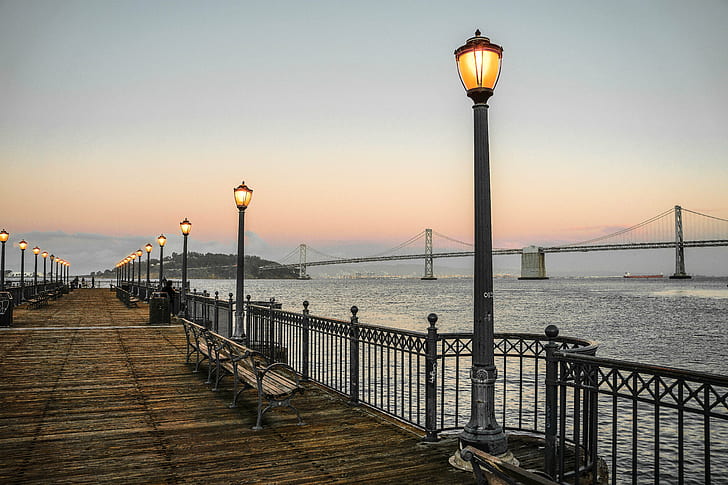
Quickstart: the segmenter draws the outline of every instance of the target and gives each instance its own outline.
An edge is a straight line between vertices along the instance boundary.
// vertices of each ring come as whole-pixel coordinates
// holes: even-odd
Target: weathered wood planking
[[[0,330],[0,483],[70,483],[123,481],[130,483],[307,483],[473,483],[472,474],[453,470],[446,461],[455,444],[421,445],[418,435],[360,407],[350,407],[340,398],[310,384],[298,403],[307,426],[297,426],[295,416],[288,412],[266,414],[264,431],[251,431],[256,415],[256,393],[242,393],[238,409],[229,409],[230,388],[214,394],[203,382],[207,372],[194,374],[184,362],[185,339],[181,327],[118,328],[125,325],[143,325],[148,315],[146,307],[127,309],[107,289],[78,290],[33,312],[17,308],[14,325],[24,330]],[[71,329],[62,327],[100,327],[114,328]]]

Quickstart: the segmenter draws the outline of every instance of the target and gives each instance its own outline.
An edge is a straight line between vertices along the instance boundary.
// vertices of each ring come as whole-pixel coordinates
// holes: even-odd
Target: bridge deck
[[[454,470],[446,462],[455,445],[447,442],[434,446],[419,444],[419,435],[361,407],[350,407],[340,398],[311,384],[298,403],[307,425],[298,427],[292,412],[267,413],[264,431],[251,431],[256,416],[254,392],[244,393],[239,409],[229,409],[230,391],[212,393],[200,374],[193,374],[184,361],[185,338],[181,326],[146,327],[147,308],[127,309],[106,289],[79,289],[39,310],[16,308],[13,328],[0,330],[0,483],[94,482],[169,483],[212,482],[340,483],[366,481],[385,483],[473,483],[472,474]]]

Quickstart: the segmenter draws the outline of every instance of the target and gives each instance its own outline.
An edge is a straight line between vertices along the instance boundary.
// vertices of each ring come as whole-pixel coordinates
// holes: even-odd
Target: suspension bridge
[[[549,247],[533,246],[507,249],[493,248],[493,255],[521,255],[521,279],[546,279],[545,253],[555,253],[675,248],[675,273],[669,278],[678,279],[690,278],[685,269],[685,248],[728,246],[728,220],[704,214],[676,206],[640,223],[613,233],[578,242]],[[299,279],[308,279],[307,267],[313,266],[423,259],[425,264],[423,280],[435,280],[433,259],[474,256],[473,243],[461,241],[429,229],[426,229],[393,248],[378,254],[360,257],[339,257],[326,254],[302,243],[281,259],[281,265],[262,266],[261,271],[284,267],[298,269]],[[465,249],[435,252],[433,245],[433,234],[452,247],[453,243]],[[424,238],[424,252],[411,252],[415,244],[421,245]],[[323,259],[308,260],[309,252]],[[297,262],[287,262],[297,257]]]

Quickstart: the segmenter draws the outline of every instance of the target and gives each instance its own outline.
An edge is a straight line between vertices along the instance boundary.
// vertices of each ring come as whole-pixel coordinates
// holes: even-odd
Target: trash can
[[[153,292],[149,300],[149,324],[161,324],[170,323],[170,306],[169,297],[166,292]]]
[[[0,294],[0,326],[11,326],[13,319],[13,310],[14,306],[13,297],[11,293],[3,290]]]

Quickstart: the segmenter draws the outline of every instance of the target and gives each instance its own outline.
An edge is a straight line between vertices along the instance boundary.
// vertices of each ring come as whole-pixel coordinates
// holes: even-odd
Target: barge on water
[[[622,276],[625,278],[663,278],[664,276],[663,274],[643,275],[634,275],[628,272],[627,272]]]

